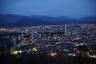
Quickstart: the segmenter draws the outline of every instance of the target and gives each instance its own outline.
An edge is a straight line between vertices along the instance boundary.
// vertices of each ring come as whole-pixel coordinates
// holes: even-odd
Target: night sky
[[[0,13],[5,14],[14,14],[27,16],[38,15],[43,15],[56,17],[59,16],[66,16],[76,18],[78,18],[90,16],[96,16],[96,0],[0,0]]]

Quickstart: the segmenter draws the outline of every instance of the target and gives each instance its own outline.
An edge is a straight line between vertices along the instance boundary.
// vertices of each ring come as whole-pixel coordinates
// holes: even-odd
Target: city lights
[[[69,53],[68,56],[76,56],[76,54],[74,53]]]
[[[96,55],[87,55],[91,58],[96,58]]]
[[[0,34],[2,37],[1,36],[0,38],[2,38],[1,41],[4,40],[3,43],[6,39],[6,42],[13,42],[11,43],[15,45],[13,46],[8,46],[11,44],[4,44],[4,49],[8,47],[9,47],[8,49],[12,51],[10,53],[14,55],[21,54],[37,54],[37,53],[39,54],[44,53],[48,55],[53,57],[57,55],[58,52],[59,55],[68,56],[84,56],[88,57],[95,58],[96,52],[96,45],[95,47],[96,43],[96,35],[95,31],[96,29],[96,25],[92,24],[65,24],[63,25],[45,25],[26,27],[14,28],[1,28],[0,31],[1,31]],[[6,30],[4,33],[3,31],[6,29]],[[11,32],[10,31],[14,30],[15,31]],[[0,52],[1,55],[3,52]],[[8,52],[4,51],[5,52],[7,53]],[[9,31],[7,30],[9,29]]]
[[[21,53],[23,52],[18,50],[15,50],[11,51],[12,56],[13,55],[16,55]]]
[[[37,48],[32,48],[33,53],[34,52],[37,52]]]
[[[57,55],[57,53],[50,53],[47,55],[53,56],[53,57]]]

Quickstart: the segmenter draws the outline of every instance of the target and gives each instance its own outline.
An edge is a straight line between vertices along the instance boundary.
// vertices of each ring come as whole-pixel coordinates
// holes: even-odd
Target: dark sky
[[[90,16],[96,16],[96,0],[0,0],[0,13],[9,14],[25,15],[27,16],[34,15],[39,15],[54,16],[52,17],[57,16],[66,16],[76,18],[78,18]]]

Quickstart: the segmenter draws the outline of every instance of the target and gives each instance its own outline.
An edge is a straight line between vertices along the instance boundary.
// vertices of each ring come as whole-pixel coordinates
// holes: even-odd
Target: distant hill
[[[87,17],[79,19],[75,19],[64,16],[58,17],[52,17],[40,15],[27,16],[23,16],[11,14],[0,14],[0,27],[18,27],[27,26],[40,25],[44,25],[57,24],[70,24],[75,23],[88,24],[96,24],[96,17],[90,17],[92,16],[88,17]]]
[[[22,18],[26,17],[28,16],[23,16],[12,14],[0,14],[0,21],[10,22],[13,23]]]
[[[91,17],[86,17],[79,19],[79,23],[86,24],[86,23],[89,24],[96,24],[96,17],[95,17],[89,16]]]
[[[47,25],[52,24],[52,23],[48,21],[44,21],[40,19],[36,18],[23,18],[14,23],[14,26],[20,26],[18,27],[25,26],[30,26],[43,25]]]

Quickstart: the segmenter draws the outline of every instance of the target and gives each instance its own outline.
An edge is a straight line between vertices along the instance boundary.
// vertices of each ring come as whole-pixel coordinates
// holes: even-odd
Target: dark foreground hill
[[[95,59],[96,61],[96,59],[89,58],[85,57],[81,57],[77,56],[76,57],[68,56],[62,56],[64,55],[60,56],[57,56],[53,57],[43,54],[37,55],[33,55],[27,54],[25,55],[18,56],[12,55],[0,55],[0,62],[3,64],[95,64],[96,63]]]

